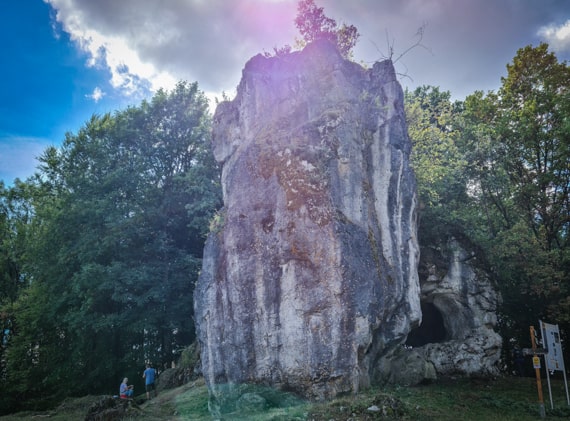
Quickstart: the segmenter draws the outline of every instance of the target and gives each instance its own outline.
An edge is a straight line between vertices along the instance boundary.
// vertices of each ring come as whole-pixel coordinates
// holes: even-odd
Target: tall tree
[[[162,366],[174,359],[177,351],[195,338],[192,317],[192,291],[199,270],[202,248],[209,218],[220,204],[221,195],[218,171],[209,148],[210,120],[207,101],[196,85],[182,82],[172,91],[158,91],[152,100],[113,115],[93,116],[77,134],[68,134],[61,149],[49,148],[41,158],[41,172],[34,182],[46,192],[42,201],[38,202],[34,243],[30,248],[28,270],[32,277],[30,291],[16,303],[16,334],[8,355],[8,374],[13,376],[15,393],[21,393],[39,378],[45,379],[31,392],[37,395],[58,391],[56,385],[64,384],[76,394],[115,389],[125,373],[135,377],[146,359]],[[64,359],[53,358],[52,350],[56,349]],[[27,372],[19,361],[29,362]],[[30,349],[37,354],[29,361]]]
[[[497,157],[509,179],[511,196],[518,218],[511,222],[513,229],[503,232],[497,245],[499,254],[507,252],[513,254],[513,261],[525,261],[523,266],[510,265],[511,275],[518,281],[518,286],[525,294],[541,303],[541,308],[533,309],[536,316],[563,323],[570,324],[570,238],[570,69],[565,61],[560,63],[545,43],[536,47],[528,46],[520,49],[507,69],[507,76],[502,79],[502,86],[499,91],[497,129],[501,146]]]
[[[535,48],[528,46],[519,50],[512,63],[507,66],[508,76],[502,79],[503,85],[499,93],[501,100],[501,142],[504,146],[504,158],[514,189],[515,199],[519,208],[524,211],[525,220],[545,250],[568,248],[570,220],[570,69],[565,62],[559,63],[555,55],[549,51],[545,43]]]
[[[0,305],[14,303],[23,287],[27,286],[26,277],[23,268],[26,241],[28,233],[27,228],[34,215],[34,211],[31,199],[35,191],[26,183],[16,179],[13,186],[7,189],[0,180]]]
[[[31,406],[48,402],[43,391],[57,388],[58,364],[66,356],[60,352],[59,346],[65,339],[59,336],[50,316],[51,307],[46,304],[48,296],[38,283],[34,282],[33,268],[36,262],[33,250],[39,238],[36,234],[45,230],[45,224],[40,222],[43,218],[38,215],[48,211],[47,203],[52,201],[53,197],[46,193],[45,186],[28,181],[24,182],[16,180],[15,185],[5,191],[3,198],[8,217],[10,229],[4,240],[11,252],[14,277],[11,281],[17,284],[16,293],[8,300],[4,300],[0,309],[4,326],[9,330],[8,335],[3,338],[2,356],[3,380],[0,385],[2,403],[1,407],[6,410],[25,401]],[[53,370],[49,378],[46,369],[49,365]],[[39,205],[44,200],[45,206]]]
[[[465,99],[459,145],[468,163],[467,170],[471,208],[472,223],[465,226],[469,234],[483,249],[503,295],[501,319],[505,338],[519,338],[525,342],[529,325],[543,319],[562,324],[566,332],[570,326],[570,251],[568,237],[570,226],[569,188],[570,182],[570,70],[565,62],[560,63],[545,43],[536,47],[528,46],[519,50],[511,63],[507,65],[507,73],[498,92],[485,95],[479,91]]]
[[[463,236],[464,227],[461,212],[467,200],[465,173],[466,163],[458,147],[459,129],[458,119],[462,110],[462,104],[451,102],[451,94],[436,87],[423,86],[411,91],[405,90],[405,105],[409,135],[413,144],[411,160],[418,182],[418,190],[421,208],[419,227],[419,235],[421,243],[429,247],[439,247],[446,244],[449,238]]]
[[[441,201],[451,183],[460,182],[459,178],[463,170],[464,164],[457,148],[458,129],[456,120],[459,105],[452,102],[450,91],[441,92],[438,87],[422,86],[411,92],[406,89],[405,96],[405,104],[409,135],[413,143],[412,162],[418,181],[418,186],[421,200],[427,205],[434,205]]]

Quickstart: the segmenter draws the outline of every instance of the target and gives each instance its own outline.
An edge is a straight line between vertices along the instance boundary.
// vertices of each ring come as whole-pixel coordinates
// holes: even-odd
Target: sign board
[[[540,357],[536,356],[535,355],[532,359],[533,363],[533,368],[541,368]]]
[[[545,364],[547,369],[551,371],[565,371],[562,351],[562,347],[558,325],[555,325],[541,322],[543,345],[547,348],[547,352],[545,356]]]
[[[550,397],[551,406],[552,410],[554,407],[551,389],[550,378],[550,373],[558,370],[563,372],[567,401],[570,407],[570,396],[566,376],[562,351],[562,347],[558,325],[549,324],[539,321],[542,334],[542,342],[546,349],[545,360],[546,372]]]

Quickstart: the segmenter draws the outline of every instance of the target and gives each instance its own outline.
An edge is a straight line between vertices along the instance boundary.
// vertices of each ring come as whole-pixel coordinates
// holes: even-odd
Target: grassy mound
[[[224,415],[224,420],[241,421],[293,421],[297,420],[316,421],[412,420],[417,421],[499,421],[534,421],[539,419],[536,383],[533,378],[502,377],[497,379],[444,379],[425,386],[407,387],[372,388],[356,395],[342,397],[326,403],[312,403],[295,399],[283,393],[282,399],[287,401],[287,405],[278,405],[276,399],[280,399],[280,392],[263,390],[262,394],[272,393],[270,403],[261,411],[247,410]],[[213,420],[208,411],[208,392],[203,380],[199,379],[180,387],[162,392],[156,397],[137,406],[136,410],[130,411],[125,420],[172,421],[181,420],[208,421]],[[97,401],[98,396],[88,396],[81,398],[69,398],[52,411],[38,412],[26,412],[0,417],[0,421],[48,418],[55,421],[82,420],[91,404]],[[544,384],[545,407],[548,419],[569,419],[570,411],[566,401],[563,379],[552,379],[554,410],[550,409],[548,390]]]

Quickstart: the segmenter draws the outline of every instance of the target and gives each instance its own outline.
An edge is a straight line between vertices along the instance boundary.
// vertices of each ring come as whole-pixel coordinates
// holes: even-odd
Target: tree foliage
[[[14,188],[10,189],[5,188],[4,184],[0,181],[0,305],[13,303],[16,299],[23,284],[21,269],[22,242],[25,236],[24,230],[27,222],[31,216],[31,211],[27,205],[27,201],[20,198],[19,195],[22,184],[18,179]]]
[[[536,47],[528,46],[519,50],[512,63],[507,66],[507,76],[502,79],[502,86],[496,99],[497,109],[494,123],[497,133],[499,147],[495,148],[497,160],[508,184],[509,197],[503,203],[505,218],[505,229],[497,237],[495,252],[497,265],[506,277],[516,284],[523,297],[536,301],[539,305],[533,313],[546,319],[570,325],[569,303],[570,299],[570,245],[569,241],[570,219],[570,69],[565,62],[560,63],[545,43]],[[499,259],[503,262],[499,267]]]
[[[409,138],[413,139],[412,162],[418,181],[419,197],[426,206],[433,207],[441,204],[445,197],[450,184],[461,182],[461,174],[463,173],[465,164],[457,146],[458,130],[456,119],[458,114],[457,105],[452,103],[450,92],[441,92],[437,87],[422,86],[411,92],[405,91],[406,114],[409,128]]]
[[[564,63],[559,63],[555,55],[549,51],[546,43],[534,48],[529,46],[519,50],[511,65],[507,66],[508,74],[499,93],[501,110],[500,139],[504,149],[504,162],[509,174],[517,207],[535,236],[540,242],[543,249],[547,250],[568,248],[568,230],[570,226],[570,93],[570,68]]]
[[[420,197],[425,207],[421,212],[420,241],[422,245],[442,246],[437,242],[451,235],[467,241],[498,286],[503,298],[501,309],[501,327],[504,338],[514,338],[525,343],[529,326],[541,319],[561,324],[566,333],[570,327],[570,252],[568,238],[570,226],[570,112],[570,70],[565,62],[560,63],[545,43],[537,47],[528,46],[519,50],[511,63],[507,65],[507,75],[497,93],[475,92],[460,103],[451,104],[448,94],[443,94],[436,88],[421,88],[405,95],[410,136],[414,142],[413,163],[418,179]]]
[[[48,148],[40,158],[40,171],[28,184],[35,193],[33,202],[34,217],[28,224],[27,258],[24,270],[30,284],[11,305],[15,330],[6,351],[6,374],[11,394],[27,400],[45,400],[46,395],[57,397],[58,392],[80,394],[115,390],[124,375],[137,379],[146,359],[159,366],[172,362],[179,350],[193,341],[195,333],[192,318],[193,287],[198,275],[208,220],[220,204],[221,196],[218,171],[209,148],[210,120],[207,101],[195,84],[181,82],[170,92],[159,90],[151,100],[112,115],[94,116],[75,134],[68,134],[61,149]]]
[[[356,27],[344,24],[340,25],[333,19],[328,17],[324,14],[324,8],[317,6],[313,0],[300,0],[297,7],[298,13],[295,19],[295,24],[302,38],[298,43],[298,46],[302,46],[320,39],[324,39],[328,40],[337,46],[342,56],[348,58],[352,58],[352,51],[360,35]]]

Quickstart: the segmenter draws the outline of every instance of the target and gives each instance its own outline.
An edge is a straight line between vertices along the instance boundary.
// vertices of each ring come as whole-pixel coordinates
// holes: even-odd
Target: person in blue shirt
[[[142,377],[145,379],[145,386],[147,398],[147,400],[150,400],[150,394],[151,390],[154,391],[154,397],[156,397],[157,393],[155,385],[156,369],[152,368],[150,364],[147,364],[144,372]]]
[[[120,398],[124,399],[128,399],[133,397],[134,391],[134,386],[132,385],[128,385],[128,378],[125,377],[122,382],[120,386]]]

